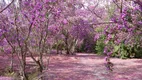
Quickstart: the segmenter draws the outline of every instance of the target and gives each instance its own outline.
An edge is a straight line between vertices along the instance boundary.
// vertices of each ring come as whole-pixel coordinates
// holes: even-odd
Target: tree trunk
[[[13,72],[13,56],[14,52],[12,52],[10,65],[10,72]]]
[[[58,44],[56,48],[57,54],[59,54],[59,46]]]
[[[19,66],[21,66],[20,69],[21,80],[28,80],[28,78],[26,74],[25,67],[26,69],[26,62],[23,56],[22,55],[21,63],[23,63]]]
[[[70,54],[69,46],[68,41],[68,37],[65,38],[65,43],[66,47],[65,45],[66,49],[66,54]]]

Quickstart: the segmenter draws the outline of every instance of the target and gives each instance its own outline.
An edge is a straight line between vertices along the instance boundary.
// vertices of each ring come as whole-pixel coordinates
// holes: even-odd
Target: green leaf
[[[121,46],[114,46],[114,50],[113,51],[114,53],[119,51],[120,47]]]

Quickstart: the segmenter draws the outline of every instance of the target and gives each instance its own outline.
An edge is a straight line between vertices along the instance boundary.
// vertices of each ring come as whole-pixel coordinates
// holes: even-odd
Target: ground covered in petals
[[[45,75],[48,80],[141,80],[142,78],[142,59],[124,59],[112,58],[111,61],[112,62],[114,63],[113,71],[107,71],[104,65],[104,56],[100,56],[95,54],[91,54],[79,53],[75,55],[55,55],[55,54],[50,56],[49,63],[48,71],[45,71],[44,75]],[[0,73],[2,74],[3,71],[10,62],[10,59],[6,56],[0,56]],[[10,77],[0,75],[0,80],[11,80]],[[35,65],[30,65],[34,63],[33,62],[31,58],[29,57],[28,56],[27,60],[29,64],[29,65],[33,66]],[[15,57],[15,62],[17,61]],[[16,67],[16,62],[15,64],[15,69]],[[31,71],[31,68],[27,68],[30,69]],[[17,63],[18,65],[18,62]]]

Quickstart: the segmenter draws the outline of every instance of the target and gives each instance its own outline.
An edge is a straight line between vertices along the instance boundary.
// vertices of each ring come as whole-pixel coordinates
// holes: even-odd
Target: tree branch
[[[120,9],[121,8],[117,3],[117,2],[113,0],[113,3]]]
[[[14,1],[15,0],[12,0],[11,3],[10,3],[4,8],[0,11],[0,13],[1,13],[9,7]]]
[[[116,23],[111,21],[109,22],[103,22],[91,24],[94,25],[101,25],[108,24],[112,24]]]

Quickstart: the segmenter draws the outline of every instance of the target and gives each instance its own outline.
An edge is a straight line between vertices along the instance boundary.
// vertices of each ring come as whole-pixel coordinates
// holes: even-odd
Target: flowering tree
[[[123,0],[119,1],[114,1],[114,2],[117,6],[118,11],[114,12],[114,13],[111,18],[111,20],[116,24],[111,24],[104,29],[104,34],[106,35],[106,39],[105,42],[107,46],[105,47],[104,52],[105,53],[107,54],[107,58],[111,56],[113,52],[114,53],[117,54],[114,52],[118,51],[118,52],[122,57],[122,58],[126,56],[130,56],[133,52],[133,48],[137,46],[138,47],[140,48],[141,47],[141,43],[140,43],[142,39],[140,38],[142,37],[141,32],[142,30],[140,26],[141,25],[142,17],[141,19],[142,13],[141,15],[142,11],[141,9],[142,7],[141,2],[140,0],[130,1],[126,1]],[[130,48],[130,49],[128,48],[126,47],[129,46]],[[128,52],[128,49],[129,49],[130,52]],[[128,5],[123,5],[126,4]],[[129,4],[130,3],[132,4]],[[126,45],[128,46],[125,46]],[[113,49],[115,50],[112,50]]]
[[[142,22],[142,1],[138,0],[108,0],[108,4],[101,5],[102,1],[93,0],[89,1],[89,0],[83,1],[85,0],[19,0],[15,5],[15,0],[11,0],[11,2],[6,6],[3,4],[5,7],[0,6],[0,46],[4,47],[4,51],[8,53],[7,46],[10,47],[10,51],[12,54],[16,54],[18,59],[19,59],[20,65],[19,71],[20,75],[23,80],[28,80],[26,73],[26,65],[27,67],[26,57],[30,55],[30,56],[37,65],[40,73],[38,74],[42,74],[45,67],[43,57],[46,53],[50,53],[51,49],[56,45],[57,53],[59,53],[59,49],[65,49],[67,54],[74,54],[75,50],[79,43],[86,43],[85,46],[89,51],[93,44],[97,44],[100,40],[101,37],[104,40],[102,49],[104,49],[103,53],[105,53],[106,57],[107,64],[108,69],[113,69],[109,65],[113,66],[109,59],[113,54],[119,54],[125,56],[129,55],[127,52],[127,47],[131,47],[129,53],[133,52],[133,48],[136,47],[139,49],[142,45],[142,30],[141,26]],[[34,52],[38,52],[38,59],[35,58]],[[107,0],[102,0],[105,2]],[[13,61],[11,65],[12,67]]]
[[[45,45],[47,42],[48,31],[49,19],[50,18],[49,15],[52,9],[52,4],[53,6],[55,2],[49,1],[40,2],[40,0],[34,0],[36,1],[27,0],[29,1],[24,1],[20,2],[19,7],[17,4],[16,6],[14,5],[6,10],[4,11],[7,11],[4,18],[2,16],[1,21],[2,19],[1,23],[3,24],[1,30],[1,36],[2,34],[12,48],[14,53],[15,51],[15,47],[16,49],[17,56],[20,62],[20,74],[22,78],[22,79],[27,80],[28,78],[25,71],[26,67],[26,57],[28,53],[32,56],[31,57],[39,67],[39,70],[42,74],[43,68],[43,54],[45,51]],[[31,50],[34,46],[38,46],[39,55],[39,59],[37,61],[33,56],[33,54]],[[38,32],[41,32],[41,34],[34,34]],[[11,32],[13,31],[17,32],[15,33]],[[46,4],[51,4],[47,6],[46,5]],[[37,37],[40,38],[38,41]],[[15,46],[16,44],[16,48]]]

